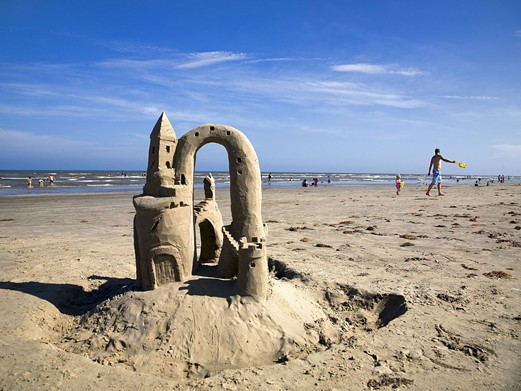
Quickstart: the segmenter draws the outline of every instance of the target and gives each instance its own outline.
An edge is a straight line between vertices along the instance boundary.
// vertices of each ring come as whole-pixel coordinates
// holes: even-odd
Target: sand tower
[[[226,278],[238,277],[236,285],[238,294],[263,299],[267,296],[268,270],[265,240],[265,229],[261,215],[261,175],[257,156],[250,142],[242,132],[229,126],[212,124],[203,125],[190,131],[178,140],[166,115],[162,113],[151,134],[147,180],[142,194],[133,198],[136,210],[134,233],[138,285],[144,289],[152,289],[172,281],[186,281],[197,269],[198,263],[195,239],[195,223],[197,215],[205,208],[197,208],[194,215],[193,192],[193,182],[196,152],[207,143],[217,143],[225,147],[228,155],[230,178],[230,194],[232,221],[229,226],[219,227],[218,212],[212,212],[212,219],[206,219],[212,230],[222,232],[222,242],[215,233],[216,239],[211,247],[212,254],[219,257],[218,270],[220,276]],[[201,251],[201,258],[210,255]],[[214,248],[221,244],[223,248]]]

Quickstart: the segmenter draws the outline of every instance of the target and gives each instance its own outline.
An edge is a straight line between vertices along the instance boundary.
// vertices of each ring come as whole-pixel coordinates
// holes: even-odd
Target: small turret
[[[164,111],[157,121],[150,135],[150,143],[148,164],[147,171],[147,179],[143,191],[145,195],[162,196],[172,195],[170,189],[173,189],[173,180],[174,174],[172,166],[173,162],[173,158],[177,142],[177,139],[173,128]]]

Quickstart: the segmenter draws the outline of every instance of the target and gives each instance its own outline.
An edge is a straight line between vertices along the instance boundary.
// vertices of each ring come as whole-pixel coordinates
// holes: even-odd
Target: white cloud
[[[177,66],[177,61],[171,60],[158,59],[150,60],[142,60],[120,59],[113,59],[98,63],[99,66],[108,68],[135,69],[148,69],[173,68]]]
[[[244,53],[236,53],[221,51],[213,51],[211,52],[187,53],[178,55],[168,59],[153,59],[147,60],[125,59],[112,59],[98,63],[98,65],[107,68],[135,69],[140,70],[146,69],[150,70],[157,69],[189,69],[198,68],[224,62],[237,61],[247,59],[248,55]]]
[[[417,69],[413,68],[402,68],[390,65],[384,65],[361,63],[355,63],[357,64],[352,64],[336,65],[331,67],[332,70],[339,72],[352,72],[370,74],[393,74],[405,76],[418,76],[423,74],[423,72]]]
[[[379,105],[400,108],[413,108],[425,106],[426,102],[403,95],[399,94],[375,90],[364,84],[341,82],[319,81],[312,81],[308,80],[293,85],[293,96],[300,100],[305,100],[309,104],[316,102],[322,102],[332,106],[359,105]],[[290,91],[289,87],[280,90]]]
[[[211,52],[205,52],[188,54],[189,61],[179,65],[178,64],[178,68],[186,69],[191,68],[196,68],[210,65],[218,63],[225,62],[241,60],[247,58],[247,55],[243,53],[237,53],[218,51],[213,51]]]
[[[496,100],[499,98],[492,96],[468,96],[450,95],[446,95],[441,97],[441,98],[452,99],[473,100]]]

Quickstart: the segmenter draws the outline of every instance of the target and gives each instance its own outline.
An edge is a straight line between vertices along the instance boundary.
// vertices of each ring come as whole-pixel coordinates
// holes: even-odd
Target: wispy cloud
[[[408,97],[404,95],[395,93],[390,93],[373,89],[363,84],[334,82],[309,82],[308,85],[313,93],[320,92],[329,95],[333,100],[337,99],[337,104],[368,105],[380,105],[399,108],[413,108],[425,106],[426,102]]]
[[[6,153],[12,153],[20,151],[27,152],[27,149],[37,151],[41,151],[44,145],[47,153],[58,153],[65,150],[71,150],[76,151],[80,148],[88,147],[92,147],[95,143],[87,141],[76,140],[64,137],[59,137],[46,134],[40,134],[33,132],[8,129],[4,128],[0,128],[0,138],[5,141],[2,150]]]
[[[453,95],[444,95],[446,96],[441,96],[441,98],[450,99],[472,100],[496,100],[499,98],[497,97],[492,96],[474,95],[467,96]]]
[[[98,66],[106,68],[135,69],[155,69],[176,68],[179,62],[178,60],[164,59],[138,60],[134,59],[111,59],[97,63]]]
[[[391,65],[368,64],[366,63],[356,63],[354,64],[350,64],[336,65],[331,67],[332,70],[339,72],[351,72],[369,74],[375,75],[378,74],[385,74],[407,76],[416,76],[423,75],[423,72],[418,69],[414,68],[404,68]]]
[[[514,32],[514,36],[521,38],[521,30],[518,30]]]
[[[492,146],[497,152],[510,155],[516,155],[521,158],[521,144],[495,144],[497,145],[492,145]]]
[[[178,68],[186,69],[191,68],[197,68],[206,66],[218,63],[225,62],[242,60],[248,57],[245,53],[237,53],[218,51],[213,51],[211,52],[206,52],[187,54],[188,61],[178,65]]]
[[[191,69],[203,67],[225,62],[244,60],[250,57],[244,53],[236,53],[221,51],[213,51],[211,52],[187,53],[172,55],[167,58],[158,58],[142,60],[143,59],[129,59],[121,58],[108,60],[98,63],[99,66],[107,68],[116,68],[141,70],[146,69],[150,70],[154,69],[158,70],[165,69]]]
[[[512,170],[517,170],[521,165],[521,144],[497,144],[492,146],[493,152],[491,157],[498,162],[503,169]]]
[[[355,83],[332,81],[328,81],[308,75],[292,76],[280,76],[276,78],[240,77],[231,75],[224,81],[213,80],[213,83],[222,83],[218,91],[230,91],[237,95],[247,94],[252,95],[257,95],[265,101],[269,100],[293,104],[296,107],[314,107],[327,105],[333,107],[340,107],[344,109],[348,106],[383,106],[399,108],[415,108],[429,105],[426,101],[414,98],[398,92],[390,92],[361,83]]]

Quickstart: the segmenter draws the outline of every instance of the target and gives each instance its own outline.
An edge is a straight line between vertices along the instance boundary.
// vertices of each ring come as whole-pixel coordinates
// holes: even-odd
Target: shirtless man
[[[450,160],[446,159],[442,156],[439,148],[435,149],[435,155],[431,159],[428,172],[429,177],[431,174],[431,168],[433,177],[431,184],[430,184],[426,193],[427,196],[430,196],[430,192],[433,186],[437,184],[438,195],[441,196],[445,195],[441,191],[441,184],[442,180],[440,172],[441,170],[441,162],[444,161],[450,163],[455,163],[455,160]]]

